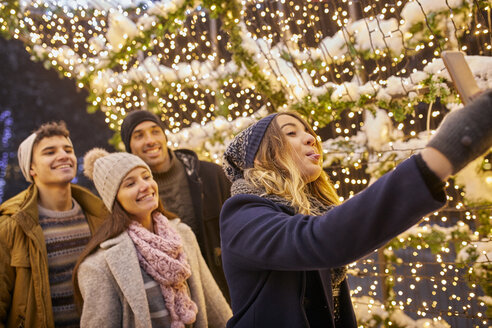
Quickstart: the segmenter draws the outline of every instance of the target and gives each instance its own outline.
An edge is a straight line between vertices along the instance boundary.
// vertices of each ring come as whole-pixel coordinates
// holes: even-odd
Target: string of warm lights
[[[199,3],[189,0],[128,2],[123,0],[74,2],[64,1],[0,1],[0,32],[3,36],[21,40],[33,57],[88,91],[88,109],[105,111],[107,125],[116,132],[123,117],[133,109],[149,109],[160,115],[169,129],[168,140],[173,146],[193,148],[204,158],[219,162],[225,145],[242,129],[269,112],[291,108],[305,116],[324,139],[325,166],[342,200],[351,197],[406,158],[421,149],[445,114],[456,106],[459,100],[438,57],[444,49],[460,49],[470,55],[490,56],[492,52],[490,30],[490,1],[401,0],[267,1],[212,0]],[[483,301],[482,297],[491,297],[489,248],[492,232],[490,201],[482,198],[492,196],[492,177],[490,158],[484,157],[471,164],[447,186],[449,206],[423,220],[422,225],[377,251],[378,261],[360,261],[356,265],[366,278],[354,273],[353,294],[361,325],[444,327],[462,325],[465,321],[474,327],[489,324],[491,301]],[[492,79],[483,70],[490,57],[467,57],[481,88],[492,88]],[[410,275],[399,273],[405,265],[411,267]],[[430,274],[425,270],[437,265],[441,269]],[[425,298],[414,292],[432,290]],[[411,253],[403,260],[400,254],[411,248]],[[118,146],[120,137],[116,133],[112,144]],[[439,298],[455,287],[449,297]],[[434,259],[434,265],[421,259]],[[403,316],[402,309],[414,319]],[[359,300],[362,294],[371,299]]]
[[[65,72],[67,76],[73,76],[79,73],[81,81],[79,85],[83,86],[90,82],[92,87],[93,80],[87,82],[85,79],[90,79],[91,76],[97,73],[98,77],[106,75],[104,70],[96,67],[105,62],[104,66],[111,69],[115,67],[115,63],[120,65],[120,67],[116,67],[124,72],[129,70],[130,65],[136,70],[149,65],[143,65],[138,57],[148,58],[156,54],[163,63],[166,59],[171,63],[172,56],[162,55],[175,50],[176,46],[176,36],[183,34],[188,35],[188,37],[193,36],[194,28],[196,29],[196,24],[199,20],[198,16],[202,16],[201,21],[205,23],[209,20],[206,12],[202,10],[192,15],[192,19],[190,19],[190,30],[185,26],[180,33],[154,34],[148,37],[149,31],[161,30],[165,30],[165,27],[169,25],[168,21],[175,22],[182,22],[180,14],[187,11],[188,2],[182,2],[180,7],[174,5],[174,12],[169,7],[166,14],[173,13],[172,19],[163,22],[161,19],[166,15],[162,15],[149,16],[141,15],[136,24],[135,24],[127,17],[132,16],[138,16],[138,14],[144,12],[144,8],[134,8],[132,11],[124,12],[124,14],[112,13],[105,15],[105,11],[93,10],[89,10],[80,12],[82,19],[70,12],[62,12],[69,17],[73,17],[70,21],[71,27],[70,31],[64,27],[63,23],[67,23],[54,12],[42,15],[43,21],[36,24],[36,21],[29,16],[30,19],[25,19],[32,29],[36,29],[39,24],[40,27],[47,26],[43,34],[37,34],[30,31],[29,33],[31,36],[36,35],[32,39],[32,45],[37,43],[38,46],[33,49],[38,55],[43,56],[43,52],[40,48],[44,48],[48,58],[51,54],[52,59],[47,61],[54,65],[60,65],[59,70]],[[104,88],[103,95],[96,93],[89,98],[90,104],[96,108],[100,108],[108,113],[107,123],[116,130],[122,118],[128,110],[135,108],[140,108],[151,105],[158,108],[158,110],[168,121],[174,132],[181,128],[184,125],[188,125],[198,117],[202,116],[202,122],[205,122],[214,116],[208,114],[215,111],[216,104],[208,106],[209,112],[206,114],[207,107],[202,100],[198,108],[191,112],[190,118],[180,116],[184,112],[190,112],[189,107],[193,107],[189,103],[184,106],[181,103],[176,105],[174,99],[183,100],[192,100],[196,98],[188,94],[193,91],[193,95],[201,93],[200,98],[205,98],[208,93],[212,98],[219,94],[211,92],[209,88],[205,88],[205,96],[197,83],[193,83],[192,90],[188,89],[190,80],[180,83],[179,81],[170,86],[166,82],[165,85],[169,88],[156,87],[154,83],[150,83],[147,81],[155,82],[159,82],[159,78],[153,79],[154,75],[141,69],[143,75],[140,80],[132,80],[125,77],[123,79],[133,83],[126,84],[124,83],[117,83],[116,87]],[[51,43],[56,44],[59,39],[61,43],[67,43],[67,40],[74,40],[73,48],[78,52],[82,52],[82,58],[75,57],[73,60],[69,60],[63,55],[64,51],[54,51],[52,47],[49,47],[47,42],[43,43],[41,41],[43,35],[45,39],[49,39]],[[321,108],[324,112],[331,112],[324,110],[331,105],[325,101],[319,101],[319,96],[317,101],[312,99],[304,99],[299,103],[297,107],[302,107],[308,116],[314,116],[315,113],[318,120],[322,120],[322,115],[315,110],[307,111],[309,105]],[[203,29],[200,40],[206,40],[205,45],[200,47],[200,52],[202,57],[207,57],[218,58],[217,53],[207,55],[207,49],[210,49],[213,44],[206,35],[207,29]],[[217,106],[222,106],[229,113],[234,108],[243,108],[247,109],[251,107],[249,103],[244,104],[238,103],[230,103],[227,100],[218,102]],[[182,52],[186,53],[186,49],[191,50],[191,53],[187,53],[185,60],[195,60],[200,59],[194,52],[195,58],[192,58],[193,50],[196,50],[199,43],[195,41],[194,43],[188,42],[186,47],[182,48]],[[179,62],[181,57],[176,53],[172,64],[164,67],[174,69],[179,72],[183,71],[182,67],[177,67],[175,62]],[[341,110],[353,105],[342,101],[335,101],[338,105],[332,107]],[[374,16],[371,15],[363,20],[375,21],[379,22],[385,19],[384,14],[378,18],[374,19]],[[317,5],[309,4],[303,7],[298,10],[316,10]],[[309,18],[313,19],[311,26],[314,28],[316,23],[321,21],[317,16],[311,14]],[[295,12],[290,14],[285,21],[281,25],[287,27],[291,19]],[[379,53],[380,51],[374,48],[374,44],[371,40],[372,50],[364,49],[370,53]],[[406,23],[406,28],[402,28],[399,34],[405,33],[408,34],[407,30],[412,30]],[[294,53],[291,48],[286,47],[289,57],[294,58]],[[226,94],[226,99],[230,98],[231,93],[221,88],[221,94]],[[230,79],[225,79],[224,86],[228,86],[228,84],[236,84]],[[286,70],[282,70],[282,74],[276,73],[276,79],[280,79],[284,75]],[[389,72],[389,69],[385,68],[376,61],[378,67],[383,67],[379,70]],[[252,33],[247,33],[257,40],[264,40],[264,37],[260,38],[256,35],[252,35]],[[302,40],[302,34],[293,35],[294,39]],[[324,118],[322,122],[328,122],[334,119],[334,117]],[[115,34],[118,35],[115,31],[123,32],[123,37],[116,37]],[[181,109],[181,114],[177,111],[173,113],[173,107],[177,107]],[[387,36],[383,36],[381,44],[388,45],[385,40]],[[355,105],[362,106],[367,105],[364,100]],[[61,38],[58,30],[68,33]],[[353,75],[352,71],[346,68],[344,71],[349,73],[349,77]],[[40,5],[34,2],[33,6],[39,11]],[[374,12],[375,8],[369,9],[365,8],[365,12]],[[340,47],[339,52],[347,52],[345,47]],[[407,70],[404,68],[396,72],[397,75]],[[146,12],[158,12],[158,10],[151,8]],[[399,7],[403,6],[403,2],[399,2],[394,6]],[[342,16],[347,16],[347,11],[341,11]],[[303,60],[303,65],[314,62]],[[83,64],[87,69],[76,69]],[[85,42],[83,47],[78,46],[79,42]],[[161,94],[172,95],[167,99]],[[338,11],[336,11],[333,20],[338,17]],[[305,22],[304,18],[296,21],[301,23]],[[369,40],[371,36],[375,30],[371,30],[369,34]],[[393,61],[401,61],[401,55]],[[399,108],[408,108],[412,106],[401,106],[400,103]],[[398,113],[394,117],[401,117],[403,113]],[[114,77],[109,74],[109,79],[114,81]],[[320,125],[320,121],[315,121],[315,126]],[[309,74],[313,75],[316,72],[312,69]],[[348,89],[346,85],[343,85],[340,89]],[[83,27],[85,25],[89,26],[86,32]],[[394,8],[390,8],[389,12],[395,12]],[[51,30],[56,32],[46,33],[46,30]],[[341,63],[346,62],[346,58],[342,58]],[[214,4],[215,11],[219,11],[217,6]],[[326,13],[330,12],[329,8],[325,8]],[[229,10],[226,14],[230,14],[234,10]],[[344,18],[344,23],[348,22],[348,18]],[[484,29],[481,33],[486,33],[488,29]],[[217,39],[222,39],[221,35],[217,35]],[[385,57],[384,53],[381,53],[380,58]],[[326,64],[330,62],[326,60],[321,62]],[[257,98],[262,96],[256,95],[251,98]],[[274,34],[269,34],[268,37],[274,37]],[[324,75],[324,81],[327,82],[327,77]],[[281,17],[279,10],[275,12]],[[337,20],[337,24],[341,24],[341,20]],[[307,48],[307,52],[315,52]],[[57,54],[63,58],[55,58]],[[296,64],[296,60],[292,60],[293,65]],[[179,93],[174,96],[172,91]],[[343,90],[337,96],[343,95]],[[50,26],[57,26],[57,28],[50,28]],[[71,30],[73,32],[73,36],[69,34]],[[317,53],[324,53],[317,49]],[[304,73],[308,73],[306,69],[303,69]],[[384,86],[388,82],[380,83]],[[111,108],[113,112],[109,112],[108,108]],[[231,39],[226,44],[228,45],[231,43]],[[301,73],[301,77],[304,82],[304,77]],[[270,16],[278,17],[272,13]],[[355,35],[360,29],[354,31]],[[86,37],[83,36],[84,33],[89,35]],[[347,92],[348,98],[352,96]],[[379,76],[378,81],[383,81]],[[262,32],[258,28],[256,32]],[[89,52],[92,56],[86,56]],[[153,97],[157,97],[157,99],[149,99]],[[245,112],[251,114],[251,110]],[[353,46],[357,43],[352,44],[346,43]],[[258,3],[253,9],[259,6]],[[90,20],[86,17],[93,17]],[[411,41],[417,38],[410,38]],[[342,77],[337,75],[339,80]],[[18,35],[14,33],[14,38]],[[273,49],[269,49],[270,54]],[[339,59],[337,55],[333,57]],[[354,61],[349,64],[354,65]],[[270,76],[272,72],[267,72]],[[97,81],[97,76],[93,79]],[[120,106],[124,102],[124,107]],[[107,35],[104,37],[105,30]],[[84,48],[89,51],[83,51]],[[239,111],[234,114],[240,114]],[[117,94],[114,96],[110,93]],[[261,103],[256,102],[259,106]],[[387,105],[386,108],[392,107]],[[239,20],[237,18],[232,21]],[[76,25],[76,29],[72,28]],[[169,43],[169,47],[165,46]],[[415,100],[412,104],[416,104]],[[106,43],[106,48],[103,47]],[[427,60],[422,61],[427,63]],[[36,18],[38,16],[32,15]],[[243,39],[246,37],[243,35]],[[105,42],[106,38],[108,42]],[[41,42],[41,46],[38,45]],[[140,75],[137,73],[134,75]],[[389,47],[387,50],[390,51]],[[365,99],[365,97],[360,98]]]

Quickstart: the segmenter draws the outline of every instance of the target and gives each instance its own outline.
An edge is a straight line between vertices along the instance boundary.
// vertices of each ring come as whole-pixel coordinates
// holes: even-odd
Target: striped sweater
[[[71,210],[61,212],[45,209],[38,205],[39,215],[39,223],[43,230],[47,251],[50,289],[53,308],[53,313],[56,327],[78,327],[80,318],[75,308],[71,278],[73,269],[78,257],[91,237],[91,235],[87,220],[79,204],[73,199],[73,206]]]

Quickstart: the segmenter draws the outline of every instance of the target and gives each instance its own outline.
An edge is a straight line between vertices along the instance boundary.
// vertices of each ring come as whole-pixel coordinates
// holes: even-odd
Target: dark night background
[[[17,160],[17,149],[20,143],[41,124],[50,121],[64,120],[67,124],[78,160],[78,173],[74,181],[95,191],[91,183],[81,172],[83,155],[93,147],[101,147],[114,152],[113,148],[108,142],[113,133],[104,121],[105,115],[101,111],[90,115],[86,110],[86,100],[87,92],[76,87],[75,82],[66,78],[62,78],[55,70],[46,70],[40,62],[33,62],[21,41],[15,40],[6,40],[0,36],[0,155],[0,203],[8,199],[24,189],[29,185],[25,180],[19,168]]]

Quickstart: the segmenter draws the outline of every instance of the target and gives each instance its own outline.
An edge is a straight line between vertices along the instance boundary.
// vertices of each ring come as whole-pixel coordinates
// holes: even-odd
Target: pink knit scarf
[[[191,274],[191,269],[186,259],[186,256],[183,250],[181,237],[169,224],[168,219],[160,213],[154,213],[153,219],[155,234],[146,229],[139,222],[132,222],[128,229],[128,233],[130,237],[135,245],[139,262],[142,267],[155,281],[159,283],[164,300],[171,317],[171,328],[183,328],[187,324],[195,322],[198,310],[196,304],[192,301],[187,292],[186,281]]]

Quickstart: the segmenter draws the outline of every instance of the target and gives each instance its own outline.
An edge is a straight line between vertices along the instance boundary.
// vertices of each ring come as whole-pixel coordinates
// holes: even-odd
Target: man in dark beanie
[[[121,126],[121,137],[127,152],[137,155],[151,168],[154,179],[158,184],[160,198],[166,209],[178,215],[184,223],[188,224],[196,235],[203,255],[217,283],[225,296],[229,301],[229,293],[222,267],[220,243],[219,218],[222,205],[230,195],[230,183],[220,166],[214,163],[199,160],[197,156],[193,151],[185,149],[170,150],[167,145],[167,140],[161,120],[151,112],[144,110],[135,110],[126,116]]]

